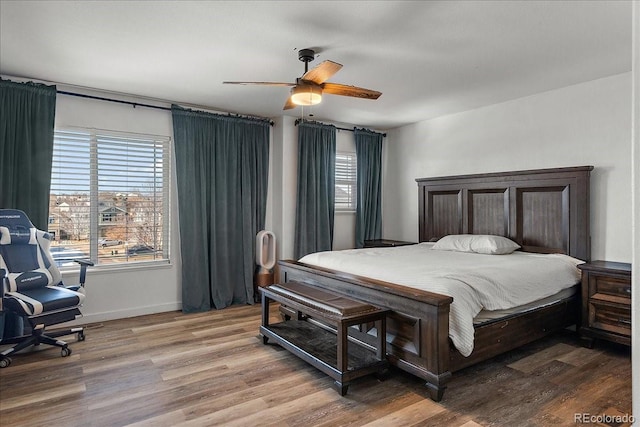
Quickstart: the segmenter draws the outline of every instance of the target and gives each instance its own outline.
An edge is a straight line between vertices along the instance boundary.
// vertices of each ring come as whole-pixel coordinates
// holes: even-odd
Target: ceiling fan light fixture
[[[322,98],[322,92],[321,88],[311,85],[297,85],[292,88],[291,93],[291,102],[297,105],[307,106],[311,105],[315,105],[321,102]]]

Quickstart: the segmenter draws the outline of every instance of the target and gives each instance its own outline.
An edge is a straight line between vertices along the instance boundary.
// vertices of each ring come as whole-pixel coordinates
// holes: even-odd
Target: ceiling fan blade
[[[275,82],[253,82],[231,81],[224,81],[223,84],[228,84],[249,85],[257,85],[278,86],[295,86],[296,84],[297,83]]]
[[[293,109],[293,108],[297,107],[297,105],[293,103],[291,97],[289,97],[286,102],[284,106],[283,110]]]
[[[332,83],[325,83],[322,85],[323,93],[345,96],[376,100],[382,93],[377,91],[358,87],[354,86]]]
[[[340,64],[329,60],[325,60],[312,69],[307,71],[301,78],[301,79],[314,82],[314,83],[319,84],[323,83],[340,70],[344,66]]]

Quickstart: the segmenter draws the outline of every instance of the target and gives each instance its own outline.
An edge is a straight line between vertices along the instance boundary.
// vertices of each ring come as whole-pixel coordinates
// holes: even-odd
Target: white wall
[[[115,270],[106,266],[89,268],[86,285],[88,295],[82,310],[84,317],[81,323],[87,323],[181,309],[180,260],[175,173],[172,177],[171,197],[172,207],[171,211],[170,264],[143,268],[137,267]],[[72,126],[169,136],[173,138],[171,115],[169,111],[151,109],[69,96],[58,94],[56,105],[56,128]],[[77,272],[70,273],[65,272],[62,277],[67,284],[77,283]],[[57,88],[64,90],[62,86]]]
[[[388,131],[383,193],[383,234],[385,238],[418,241],[418,211],[416,178],[476,173],[587,165],[595,166],[591,181],[591,217],[592,259],[631,262],[631,151],[629,143],[631,136],[631,73],[626,73],[571,86],[465,112],[425,121]]]
[[[274,120],[273,136],[272,141],[273,169],[270,173],[269,192],[273,199],[271,215],[272,220],[271,224],[267,224],[266,228],[274,232],[276,239],[276,259],[292,259],[294,252],[294,235],[295,221],[297,173],[297,131],[294,125],[295,119],[291,117],[279,117]]]

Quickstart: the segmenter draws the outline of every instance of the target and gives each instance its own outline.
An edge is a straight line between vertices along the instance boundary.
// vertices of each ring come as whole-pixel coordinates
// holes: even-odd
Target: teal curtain
[[[269,122],[264,120],[218,115],[184,109],[174,105],[172,111],[175,145],[180,234],[182,259],[182,303],[184,312],[196,312],[222,308],[235,304],[253,304],[253,277],[255,266],[255,236],[264,226],[266,208],[269,150]]]
[[[332,249],[334,222],[335,198],[335,172],[336,130],[335,126],[309,122],[303,122],[298,125],[298,172],[296,216],[294,246],[294,256],[298,259],[309,253],[321,251],[327,251]]]
[[[56,98],[56,87],[32,83],[18,83],[7,80],[0,79],[0,208],[10,208],[23,210],[35,226],[43,230],[47,230],[48,224],[49,194],[50,190]]]
[[[356,218],[356,248],[363,248],[364,240],[375,239],[380,239],[382,234],[381,207],[382,165],[382,152],[383,134],[361,129],[354,129],[357,161],[357,195]]]

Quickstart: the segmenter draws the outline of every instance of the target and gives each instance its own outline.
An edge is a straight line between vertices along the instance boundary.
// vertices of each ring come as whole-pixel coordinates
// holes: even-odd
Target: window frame
[[[357,156],[355,152],[347,151],[336,151],[335,168],[335,193],[334,197],[335,209],[336,212],[356,212],[357,206]],[[349,204],[346,207],[344,202],[338,202],[338,185],[347,185],[352,188],[348,197]],[[341,171],[339,169],[339,165],[342,165],[342,168],[347,170],[346,176],[341,175]],[[348,158],[341,162],[339,159],[340,156]]]
[[[89,257],[97,269],[129,269],[147,266],[171,264],[170,239],[171,207],[172,145],[172,138],[169,136],[117,131],[113,130],[72,126],[56,126],[54,130],[54,139],[53,146],[54,160],[56,155],[56,141],[60,138],[69,137],[73,134],[82,136],[78,142],[85,148],[88,144],[89,158],[88,172],[89,176],[89,190],[88,194],[89,204]],[[161,240],[162,250],[157,252],[159,256],[151,260],[132,260],[128,253],[129,245],[124,247],[126,261],[100,262],[99,251],[99,241],[105,237],[100,237],[100,203],[98,147],[102,144],[109,145],[104,139],[114,138],[124,141],[128,139],[139,144],[141,140],[150,146],[157,145],[162,154],[161,190],[162,196],[162,218],[158,221],[153,223],[153,228],[159,224],[162,228],[161,233]],[[54,174],[59,173],[55,166],[55,160],[52,165],[51,175],[52,181],[50,192],[50,198],[55,197]],[[57,267],[62,271],[76,269],[78,265]],[[154,183],[153,188],[155,192],[160,187]],[[49,219],[55,213],[49,211]],[[154,173],[149,176],[155,178]]]

